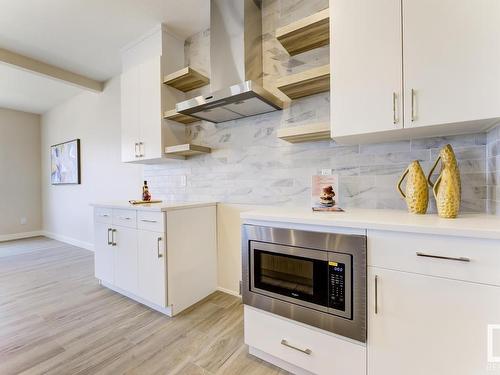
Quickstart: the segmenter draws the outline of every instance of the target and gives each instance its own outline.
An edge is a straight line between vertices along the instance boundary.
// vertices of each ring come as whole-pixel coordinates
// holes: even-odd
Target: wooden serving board
[[[133,205],[149,204],[156,203],[160,203],[163,201],[161,200],[153,200],[149,201],[135,200],[130,200],[129,203]]]

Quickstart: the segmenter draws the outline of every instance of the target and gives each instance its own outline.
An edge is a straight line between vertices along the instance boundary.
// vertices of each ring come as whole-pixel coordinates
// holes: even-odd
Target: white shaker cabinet
[[[488,370],[487,330],[489,324],[500,324],[500,278],[498,274],[500,263],[498,240],[369,230],[367,234],[368,259],[367,322],[368,375],[421,375],[426,374],[483,375],[500,373],[500,367],[494,372]],[[496,330],[495,342],[496,354],[500,348],[500,330]]]
[[[151,31],[126,47],[122,51],[121,98],[121,107],[122,161],[146,164],[165,161],[167,156],[164,151],[166,146],[178,145],[186,142],[185,126],[163,118],[164,112],[175,107],[176,103],[185,99],[184,93],[169,89],[163,82],[165,75],[176,71],[184,67],[184,40],[174,35],[163,25]]]
[[[139,111],[139,67],[133,67],[121,74],[121,113],[122,161],[125,162],[137,161],[139,157],[139,146],[138,144],[141,138],[139,119],[140,118]]]
[[[417,127],[500,117],[500,0],[403,0],[403,46],[405,98],[405,127]]]
[[[114,249],[111,241],[112,235],[110,225],[106,223],[96,221],[94,225],[95,249],[95,277],[103,281],[112,283],[114,276]]]
[[[112,229],[112,233],[114,252],[114,284],[118,287],[132,293],[137,294],[138,288],[138,272],[137,268],[138,252],[138,232],[134,229],[115,225]]]
[[[347,143],[377,142],[418,137],[470,133],[484,131],[495,125],[500,117],[500,19],[500,1],[493,0],[330,0],[331,22],[331,133],[333,139]]]
[[[162,118],[162,104],[161,57],[156,57],[141,63],[122,73],[121,80],[122,144],[122,162],[135,162],[149,160],[160,159],[163,153]]]
[[[125,204],[94,204],[95,252],[95,275],[102,285],[170,316],[175,315],[215,291],[217,286],[216,203],[194,203],[154,204],[138,207]]]
[[[491,286],[372,267],[369,267],[368,278],[368,375],[417,375],[432,374],[475,375],[498,373],[488,370],[487,353],[487,324],[500,324],[500,287]],[[377,277],[377,292],[375,292],[375,277]]]
[[[164,151],[163,135],[162,100],[162,77],[161,58],[154,58],[144,62],[139,65],[139,93],[140,129],[141,135],[139,148],[142,159],[160,159]]]
[[[139,287],[138,294],[143,298],[161,306],[166,305],[166,239],[163,233],[140,230],[138,233],[139,238],[138,240],[141,245],[138,254],[138,279]],[[155,286],[154,288],[150,286]]]
[[[332,95],[332,134],[340,136],[369,133],[403,128],[402,103],[402,74],[401,45],[402,41],[401,0],[336,0],[332,5],[332,44],[330,50],[333,73],[331,77]]]

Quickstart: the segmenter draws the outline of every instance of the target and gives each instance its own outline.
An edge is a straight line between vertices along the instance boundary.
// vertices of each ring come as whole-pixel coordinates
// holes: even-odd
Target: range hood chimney
[[[263,88],[262,23],[261,0],[211,0],[210,52],[211,68],[211,94],[204,96],[200,96],[176,104],[176,111],[182,114],[217,123],[269,112],[283,108],[283,102],[278,98]]]

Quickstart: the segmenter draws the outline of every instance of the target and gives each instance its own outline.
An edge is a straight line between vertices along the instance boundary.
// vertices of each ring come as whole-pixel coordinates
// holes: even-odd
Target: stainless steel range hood
[[[263,88],[262,35],[261,1],[257,0],[211,0],[210,58],[211,62],[211,94],[204,96],[200,96],[176,104],[176,111],[182,114],[217,123],[269,112],[283,108],[283,102],[278,98]]]

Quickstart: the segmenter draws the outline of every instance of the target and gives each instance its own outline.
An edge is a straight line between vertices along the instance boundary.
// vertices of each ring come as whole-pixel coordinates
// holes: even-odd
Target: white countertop
[[[118,201],[116,202],[92,203],[91,206],[96,207],[106,208],[125,209],[132,209],[142,211],[153,211],[162,212],[192,208],[214,206],[218,203],[214,202],[168,202],[145,204],[133,205],[128,202],[124,201]]]
[[[317,226],[333,226],[347,228],[355,228],[433,234],[494,239],[500,240],[500,217],[486,214],[462,214],[456,219],[442,219],[435,214],[419,215],[411,214],[401,210],[365,209],[349,209],[344,212],[313,212],[309,209],[295,209],[270,207],[253,211],[242,212],[241,217],[245,222],[260,221],[299,224]]]

